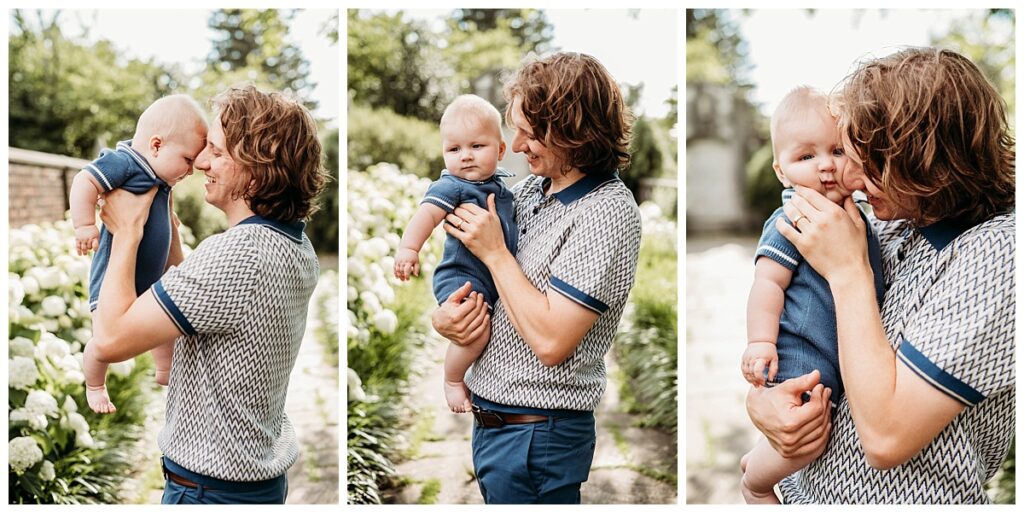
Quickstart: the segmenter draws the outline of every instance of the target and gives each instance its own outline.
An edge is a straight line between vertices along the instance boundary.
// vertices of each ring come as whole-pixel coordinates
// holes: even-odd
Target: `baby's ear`
[[[772,165],[773,170],[776,175],[778,180],[786,187],[790,187],[791,185],[785,175],[782,171],[780,166],[776,160],[773,160]]]
[[[159,135],[154,135],[150,137],[149,142],[148,148],[150,152],[155,157],[163,145],[162,137]]]
[[[500,161],[503,157],[506,149],[506,144],[503,139],[500,143],[499,150],[498,160]]]

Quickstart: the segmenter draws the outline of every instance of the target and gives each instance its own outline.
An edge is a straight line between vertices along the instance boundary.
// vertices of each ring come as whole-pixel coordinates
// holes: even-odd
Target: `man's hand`
[[[140,236],[147,221],[151,205],[157,190],[155,186],[146,193],[137,195],[122,189],[115,189],[104,195],[105,201],[100,211],[100,216],[107,230],[116,235],[124,233],[131,233]]]
[[[808,374],[788,380],[772,388],[752,388],[748,393],[746,403],[748,414],[757,429],[762,432],[775,450],[784,457],[790,458],[812,454],[822,449],[827,442],[831,426],[830,403],[831,389],[827,389],[819,383],[820,374],[817,370]],[[804,404],[802,397],[806,391],[810,391],[810,400]]]
[[[85,255],[98,249],[99,229],[95,224],[89,224],[75,228],[75,247],[79,256]]]
[[[432,317],[432,325],[439,334],[453,343],[462,346],[467,345],[481,336],[489,325],[491,316],[487,313],[487,306],[482,295],[472,290],[472,284],[468,282],[450,295],[435,311]]]

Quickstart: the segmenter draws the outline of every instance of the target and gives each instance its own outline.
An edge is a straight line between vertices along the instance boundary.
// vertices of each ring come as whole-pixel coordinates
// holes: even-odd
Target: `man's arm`
[[[100,362],[111,363],[124,361],[165,343],[173,341],[180,333],[174,323],[158,304],[150,290],[139,297],[135,297],[135,260],[143,229],[154,194],[155,189],[144,195],[136,195],[119,189],[108,193],[102,214],[105,225],[114,234],[107,270],[101,287],[94,331],[95,356]]]
[[[926,446],[964,409],[964,405],[934,387],[897,359],[883,328],[869,274],[858,280],[838,280],[831,287],[835,298],[839,344],[840,369],[855,426],[869,465],[879,469],[888,469],[906,462]]]

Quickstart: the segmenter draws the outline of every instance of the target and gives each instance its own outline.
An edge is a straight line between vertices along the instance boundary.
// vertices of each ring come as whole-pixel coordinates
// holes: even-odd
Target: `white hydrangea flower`
[[[59,287],[61,279],[61,273],[58,269],[51,267],[36,267],[29,270],[29,275],[37,280],[39,285],[40,289],[44,290],[49,289],[56,289]]]
[[[129,376],[134,369],[135,365],[134,358],[120,362],[109,364],[108,369],[112,374],[123,378]]]
[[[77,412],[78,410],[77,404],[71,396],[66,396],[64,402],[62,406],[62,410],[67,413]]]
[[[25,296],[25,291],[17,274],[9,273],[8,285],[9,299],[9,305],[17,306],[21,304]]]
[[[52,462],[45,460],[40,468],[39,475],[40,479],[44,481],[50,481],[54,480],[56,476],[54,466]]]
[[[59,331],[60,327],[59,323],[57,319],[42,319],[40,323],[43,328],[48,332],[54,332]]]
[[[31,358],[34,357],[35,345],[32,340],[24,337],[16,337],[9,341],[9,355],[12,357],[18,357],[18,356]]]
[[[43,459],[43,454],[41,449],[35,440],[31,437],[24,436],[12,439],[9,443],[8,457],[10,466],[14,471],[19,473],[23,472]]]
[[[8,383],[9,387],[22,390],[27,390],[31,386],[35,384],[39,377],[38,370],[34,359],[29,357],[17,356],[9,360]]]
[[[366,401],[366,396],[365,392],[363,389],[361,380],[357,373],[352,368],[347,368],[347,379],[348,401]]]
[[[37,295],[40,291],[40,286],[38,281],[35,277],[28,275],[21,277],[20,282],[22,288],[24,292],[25,296],[30,297]]]
[[[90,340],[92,336],[92,332],[90,328],[77,328],[79,329],[74,330],[73,335],[76,341],[84,344]]]
[[[43,313],[50,317],[54,317],[55,318],[65,314],[67,310],[67,306],[64,300],[60,297],[51,295],[43,299],[41,306]]]
[[[376,314],[373,319],[374,327],[381,333],[386,335],[394,332],[398,324],[397,316],[391,310],[385,309]]]
[[[60,425],[62,429],[74,431],[76,434],[83,433],[89,433],[89,425],[85,418],[80,414],[76,412],[69,412],[65,418],[61,419]]]
[[[63,359],[70,354],[70,346],[67,342],[51,333],[43,333],[37,348],[37,356],[47,357],[56,362]]]
[[[76,434],[76,445],[91,448],[95,446],[94,440],[90,433],[86,432],[81,432]]]
[[[371,291],[365,290],[360,293],[360,300],[362,301],[364,310],[371,315],[375,315],[382,310],[382,306],[377,296]]]
[[[34,414],[48,415],[56,413],[59,409],[56,399],[48,392],[41,390],[30,391],[25,403],[24,409]]]
[[[18,408],[10,412],[9,419],[11,422],[24,421],[28,423],[31,428],[40,431],[46,429],[48,422],[45,415],[35,413],[24,408]]]

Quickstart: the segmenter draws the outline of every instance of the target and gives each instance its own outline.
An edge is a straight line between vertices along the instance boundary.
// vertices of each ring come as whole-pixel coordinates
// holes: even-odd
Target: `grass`
[[[438,496],[441,490],[441,482],[437,479],[431,479],[424,482],[419,499],[417,500],[417,504],[436,504]]]

